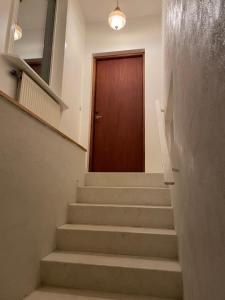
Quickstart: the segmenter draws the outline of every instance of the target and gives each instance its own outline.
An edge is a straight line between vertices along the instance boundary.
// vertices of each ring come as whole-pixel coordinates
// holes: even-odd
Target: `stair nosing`
[[[173,229],[156,228],[140,227],[125,226],[107,225],[82,224],[65,224],[57,228],[57,230],[62,231],[82,231],[103,232],[123,233],[134,234],[142,234],[158,236],[166,236],[177,237],[176,231]]]
[[[179,263],[177,260],[157,258],[126,255],[118,255],[99,253],[84,252],[70,251],[55,251],[46,257],[41,260],[42,263],[56,263],[70,265],[80,265],[105,267],[130,269],[137,270],[144,270],[159,271],[177,273],[181,273],[181,268]],[[74,260],[76,256],[86,256],[86,259],[83,258],[83,260],[77,261]],[[155,263],[160,263],[163,267],[150,266]],[[126,263],[126,259],[132,260],[133,266]],[[91,257],[96,261],[87,261],[87,257]],[[141,266],[140,263],[149,263],[151,265],[147,267],[146,264]],[[173,264],[175,268],[172,268],[165,264]],[[56,259],[56,255],[63,256],[60,258]],[[109,260],[109,262],[104,261],[104,258]],[[115,262],[112,262],[114,258]],[[73,259],[70,258],[73,256]],[[120,262],[117,261],[120,259]],[[64,259],[62,258],[64,255]],[[102,262],[100,261],[102,258]]]
[[[74,203],[70,203],[69,206],[84,206],[103,207],[109,207],[134,208],[140,208],[157,209],[164,209],[173,210],[173,207],[169,205],[139,205],[125,204],[107,203],[103,203],[81,202],[78,202]]]
[[[123,190],[129,189],[133,190],[131,189],[144,190],[142,189],[151,190],[171,190],[167,187],[157,186],[125,186],[101,186],[95,185],[97,186],[87,185],[83,185],[85,186],[80,186],[77,188],[82,189],[100,189],[98,190],[107,189],[115,189],[113,190],[120,189],[125,189]]]

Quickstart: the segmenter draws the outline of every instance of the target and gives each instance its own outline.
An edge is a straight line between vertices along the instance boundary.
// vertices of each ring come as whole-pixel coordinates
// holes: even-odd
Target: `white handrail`
[[[158,124],[160,140],[161,147],[162,161],[163,168],[164,172],[164,178],[165,184],[169,185],[173,185],[174,183],[174,181],[172,169],[170,157],[168,147],[165,130],[165,113],[161,108],[160,102],[157,99],[156,104],[156,108]]]

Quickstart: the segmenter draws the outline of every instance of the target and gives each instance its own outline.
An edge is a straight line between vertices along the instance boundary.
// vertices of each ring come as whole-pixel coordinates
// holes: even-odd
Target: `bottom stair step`
[[[107,293],[103,293],[94,291],[76,290],[72,290],[55,288],[45,287],[46,288],[41,288],[33,293],[29,296],[24,299],[25,300],[98,300],[96,299],[103,300],[171,300],[173,299],[163,298],[147,297],[143,296],[127,295],[117,294]]]
[[[41,276],[43,285],[60,287],[65,288],[95,290],[116,293],[129,294],[148,295],[158,297],[181,299],[182,293],[182,288],[181,271],[179,263],[175,261],[125,256],[87,253],[73,252],[54,252],[41,261]]]

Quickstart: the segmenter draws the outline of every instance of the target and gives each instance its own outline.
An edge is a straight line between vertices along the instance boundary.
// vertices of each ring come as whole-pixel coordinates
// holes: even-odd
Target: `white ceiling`
[[[121,9],[126,14],[128,18],[137,18],[149,15],[157,15],[161,14],[162,8],[162,0],[120,0],[119,5]],[[99,22],[107,20],[108,15],[116,6],[116,0],[80,0],[80,4],[87,22]]]

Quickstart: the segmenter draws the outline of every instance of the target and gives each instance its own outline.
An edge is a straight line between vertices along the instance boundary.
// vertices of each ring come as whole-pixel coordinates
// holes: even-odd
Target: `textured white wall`
[[[139,19],[133,20],[128,20],[128,24],[123,30],[116,32],[111,29],[106,22],[104,23],[100,23],[88,24],[87,29],[86,55],[85,59],[86,61],[84,85],[84,95],[82,109],[82,126],[81,143],[88,147],[90,135],[90,121],[92,90],[92,56],[94,53],[98,53],[137,49],[145,49],[146,56],[145,91],[145,124],[146,160],[146,172],[162,172],[161,152],[155,106],[155,100],[161,99],[161,60],[162,56],[161,31],[161,16],[156,16],[152,17],[150,16]]]
[[[184,286],[184,300],[225,300],[225,287],[224,283],[225,273],[225,157],[225,86],[224,82],[225,76],[225,0],[185,0],[181,1],[165,0],[164,20],[165,40],[165,88],[164,95],[167,96],[172,82],[172,91],[174,126],[174,141],[172,162],[180,171],[175,174],[175,186],[173,190],[173,198],[175,209],[176,225],[179,235],[180,254],[183,272]]]
[[[60,128],[60,130],[69,136],[77,141],[80,141],[80,125],[81,111],[80,109],[82,100],[83,90],[83,73],[85,57],[85,32],[86,30],[85,23],[78,0],[68,0],[67,22],[66,29],[66,39],[64,61],[63,73],[62,90],[62,97],[66,104],[68,105],[69,109],[63,112]]]

